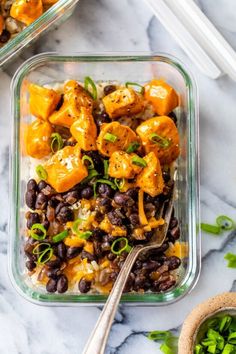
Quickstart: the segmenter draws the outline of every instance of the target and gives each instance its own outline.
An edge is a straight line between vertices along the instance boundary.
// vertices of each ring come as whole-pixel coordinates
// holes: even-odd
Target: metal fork
[[[148,244],[134,246],[133,248],[126,258],[124,263],[114,284],[110,294],[107,300],[95,326],[86,344],[83,354],[103,354],[105,350],[110,331],[120,300],[122,293],[127,281],[130,272],[137,258],[141,252],[145,252],[157,248],[161,247],[166,238],[167,233],[173,209],[173,204],[175,192],[175,182],[176,170],[174,176],[174,182],[169,199],[164,202],[160,210],[160,216],[164,218],[165,222],[163,226],[159,227]]]

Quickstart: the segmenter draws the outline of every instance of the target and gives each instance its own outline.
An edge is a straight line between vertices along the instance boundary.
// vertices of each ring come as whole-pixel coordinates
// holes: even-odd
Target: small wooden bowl
[[[220,313],[226,313],[231,315],[236,316],[236,293],[224,293],[211,298],[206,301],[200,304],[196,307],[193,310],[184,321],[179,339],[178,350],[178,354],[193,354],[194,350],[194,346],[201,326],[206,320]]]

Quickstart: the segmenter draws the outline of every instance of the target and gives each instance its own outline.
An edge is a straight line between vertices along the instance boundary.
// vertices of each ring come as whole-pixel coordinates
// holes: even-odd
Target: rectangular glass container
[[[12,135],[11,162],[10,231],[9,266],[11,279],[18,291],[25,297],[33,301],[53,305],[92,304],[102,302],[107,298],[103,295],[67,293],[63,294],[48,294],[45,289],[33,286],[29,281],[25,269],[23,247],[25,224],[24,196],[26,189],[26,183],[30,177],[30,158],[24,155],[23,146],[22,146],[24,126],[31,119],[28,102],[28,84],[32,82],[40,85],[61,83],[69,79],[83,80],[85,76],[90,76],[96,81],[105,81],[116,80],[120,82],[135,82],[144,83],[153,78],[162,78],[175,88],[180,96],[180,106],[177,111],[181,153],[178,160],[177,187],[178,196],[175,205],[175,213],[179,220],[181,231],[180,242],[185,242],[187,253],[183,260],[177,283],[173,289],[164,293],[131,293],[122,295],[122,301],[126,303],[152,304],[161,305],[169,303],[181,298],[191,290],[197,281],[200,269],[200,242],[198,229],[199,221],[199,182],[198,159],[198,101],[196,85],[193,79],[183,66],[174,58],[162,55],[122,55],[116,56],[102,55],[88,56],[84,55],[76,56],[62,56],[51,54],[42,54],[32,58],[22,65],[13,79],[12,86],[12,124],[13,128]]]
[[[0,49],[0,67],[16,55],[25,47],[31,42],[39,37],[39,35],[54,25],[57,25],[68,18],[72,14],[75,7],[79,0],[60,0],[50,8],[41,16],[29,26],[28,26]]]

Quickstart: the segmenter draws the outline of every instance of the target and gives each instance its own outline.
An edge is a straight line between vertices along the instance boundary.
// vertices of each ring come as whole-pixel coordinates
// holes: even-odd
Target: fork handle
[[[124,263],[114,284],[111,292],[109,296],[99,317],[95,327],[88,340],[85,348],[82,354],[103,354],[105,350],[109,334],[116,312],[125,285],[133,265],[137,257],[143,248],[143,245],[136,245],[131,251],[128,255]]]

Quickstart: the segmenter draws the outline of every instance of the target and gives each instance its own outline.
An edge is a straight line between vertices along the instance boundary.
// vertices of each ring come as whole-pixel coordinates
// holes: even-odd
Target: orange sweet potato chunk
[[[28,155],[34,158],[40,159],[44,157],[45,157],[51,153],[51,135],[53,131],[52,127],[51,126],[49,122],[43,121],[39,119],[37,119],[27,126],[25,134],[25,141],[26,151],[27,155]]]
[[[29,25],[33,22],[39,17],[43,14],[43,7],[42,0],[15,0],[12,5],[11,8],[10,12],[10,16],[23,23],[28,26]]]
[[[115,151],[111,156],[109,162],[108,174],[112,177],[121,179],[122,178],[131,179],[135,177],[135,175],[141,171],[141,167],[138,166],[134,164],[132,164],[132,158],[138,155],[131,153],[133,154],[129,154],[123,151]]]

